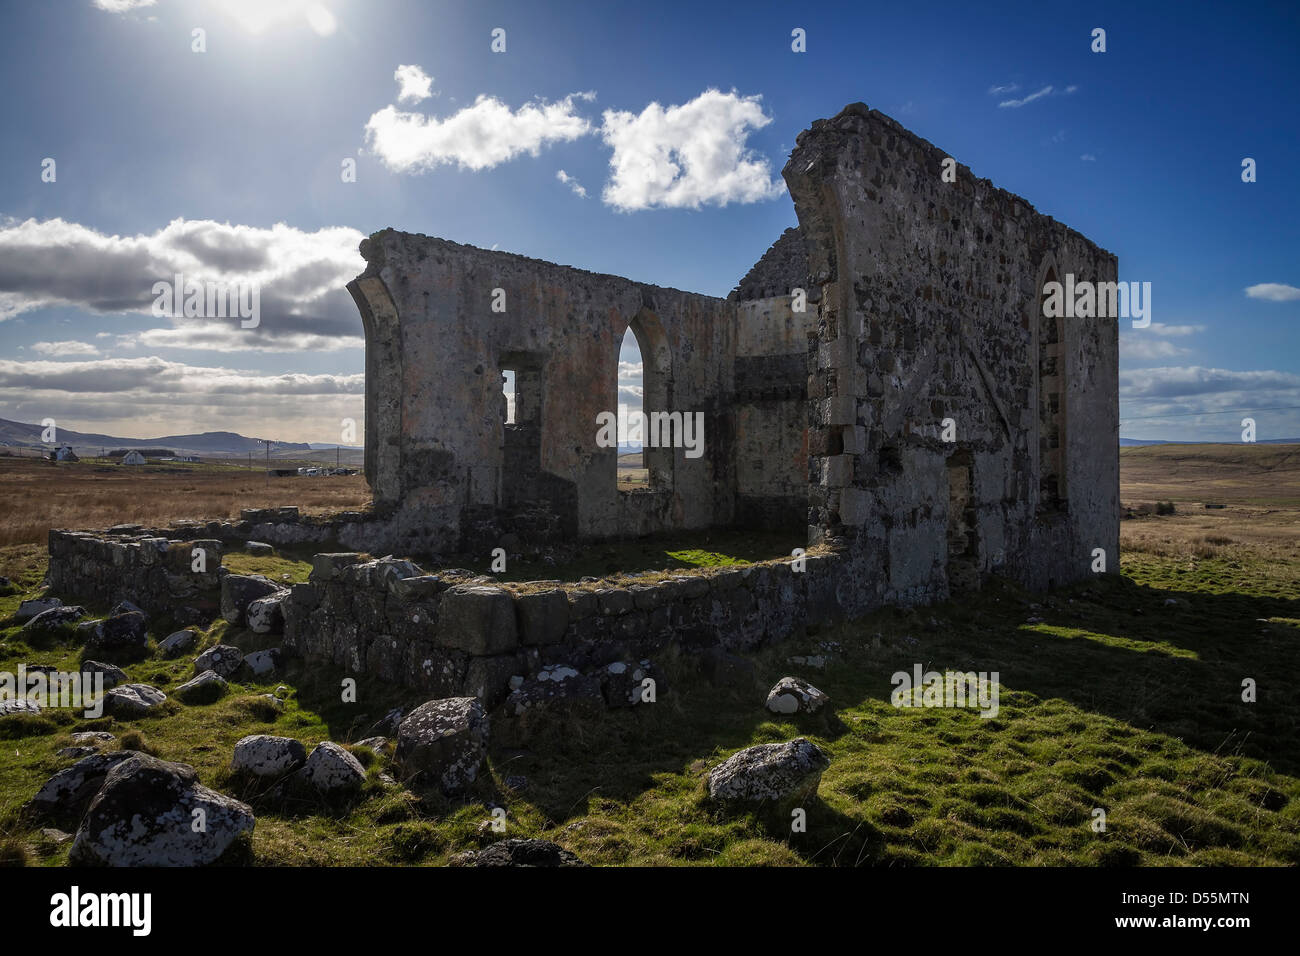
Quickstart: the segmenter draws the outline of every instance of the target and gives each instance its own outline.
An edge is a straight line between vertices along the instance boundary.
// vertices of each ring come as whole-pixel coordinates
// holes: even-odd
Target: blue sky
[[[779,172],[799,130],[857,100],[886,112],[973,169],[1120,256],[1121,279],[1152,282],[1153,328],[1121,331],[1123,437],[1236,441],[1244,415],[1256,418],[1259,438],[1300,437],[1300,195],[1297,185],[1300,12],[1295,4],[945,4],[735,4],[453,3],[393,0],[68,0],[0,2],[0,129],[0,417],[134,436],[223,429],[290,440],[337,441],[341,417],[362,418],[360,322],[342,284],[362,268],[355,240],[386,225],[714,295],[725,295],[795,216]],[[257,274],[262,285],[262,325],[152,316],[150,286],[180,265],[230,276]],[[731,149],[706,167],[681,159],[684,135]],[[398,99],[400,66],[416,91],[427,76],[429,96]],[[807,30],[807,53],[790,51],[793,28]],[[1242,158],[1257,160],[1257,182],[1241,182]],[[1106,53],[1090,51],[1094,27],[1106,29]],[[506,52],[490,50],[495,27],[505,29]],[[205,30],[206,52],[192,52],[194,28]],[[340,177],[344,159],[356,160],[356,182]],[[41,181],[44,159],[55,159],[55,182]],[[671,156],[679,175],[652,165]]]

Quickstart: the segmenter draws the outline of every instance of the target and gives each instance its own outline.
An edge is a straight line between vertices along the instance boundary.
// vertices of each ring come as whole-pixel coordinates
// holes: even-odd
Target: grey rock
[[[144,716],[155,710],[167,700],[166,695],[156,688],[145,684],[134,683],[118,686],[106,692],[103,699],[104,713],[120,718],[130,718]]]
[[[114,751],[86,756],[73,765],[57,772],[45,783],[26,806],[36,817],[75,824],[91,800],[98,792],[109,770],[135,755],[129,751]]]
[[[101,674],[105,690],[111,689],[127,682],[129,676],[120,668],[111,664],[90,660],[84,660],[79,669],[82,674],[90,675],[91,680],[97,674]]]
[[[246,553],[256,556],[270,556],[274,554],[274,548],[271,544],[257,541],[250,540],[245,543],[245,549]]]
[[[442,646],[480,656],[503,654],[515,650],[518,645],[518,639],[514,602],[509,591],[496,587],[459,586],[445,592],[440,603],[435,640]]]
[[[454,865],[482,867],[580,867],[587,866],[576,855],[547,840],[511,838],[497,842],[480,851],[473,851],[458,855],[453,861]]]
[[[58,598],[52,597],[48,598],[32,599],[22,601],[14,615],[15,620],[25,622],[48,610],[62,606],[62,601]]]
[[[305,764],[307,757],[305,746],[296,739],[266,735],[249,735],[236,742],[230,769],[259,778],[277,778],[294,771]]]
[[[361,790],[365,780],[365,770],[357,759],[343,747],[331,741],[325,741],[316,746],[300,772],[301,779],[326,798],[352,795]]]
[[[788,742],[757,745],[739,751],[710,772],[708,779],[709,797],[719,802],[757,805],[764,804],[782,805],[814,796],[822,774],[829,765],[829,759],[821,749],[803,737]]]
[[[243,662],[255,677],[267,677],[275,673],[279,666],[282,658],[282,653],[279,647],[250,653],[243,658]]]
[[[243,662],[242,652],[237,648],[230,645],[217,645],[200,654],[194,661],[194,670],[196,675],[209,670],[228,680],[238,671]]]
[[[395,760],[407,777],[436,785],[447,795],[462,794],[474,785],[483,769],[486,758],[490,723],[479,698],[461,697],[428,701],[415,709],[403,720],[398,730]]]
[[[220,604],[222,617],[231,624],[244,625],[247,608],[254,601],[279,591],[281,587],[262,575],[244,575],[228,574],[221,579],[221,593]]]
[[[41,707],[36,702],[29,699],[18,699],[0,700],[0,717],[5,717],[23,714],[38,715],[41,711]]]
[[[283,606],[291,591],[286,588],[252,601],[248,604],[246,612],[246,626],[256,634],[284,633],[284,617]]]
[[[786,715],[798,713],[818,713],[829,703],[829,697],[807,681],[796,677],[787,676],[780,679],[769,691],[766,702],[767,709],[774,713]]]
[[[134,755],[110,769],[79,826],[68,858],[71,865],[148,866],[196,866],[217,862],[243,833],[251,834],[256,821],[250,806],[198,784],[196,772],[188,765],[166,762],[141,753]],[[203,831],[194,830],[195,810],[202,810]]]
[[[147,645],[147,631],[145,617],[141,612],[129,611],[104,619],[89,637],[86,644],[87,648],[100,652],[129,651],[139,651]]]
[[[198,644],[199,636],[198,632],[192,629],[185,629],[174,632],[159,643],[159,653],[166,658],[174,658],[180,656],[189,651]]]
[[[214,671],[206,670],[178,687],[173,692],[177,698],[188,704],[209,704],[218,700],[228,692],[228,682]]]
[[[60,605],[41,612],[30,619],[23,627],[23,631],[34,633],[49,633],[75,623],[86,616],[84,608],[77,606],[64,606]]]

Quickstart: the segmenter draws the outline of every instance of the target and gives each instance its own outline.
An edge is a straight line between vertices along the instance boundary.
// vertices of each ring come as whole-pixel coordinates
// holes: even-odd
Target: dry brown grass
[[[1174,501],[1178,513],[1166,516],[1143,515],[1121,522],[1121,550],[1171,557],[1244,559],[1252,555],[1281,563],[1300,561],[1300,445],[1219,445],[1177,446],[1171,445],[1121,449],[1121,499],[1131,510],[1146,510],[1157,501]],[[1218,509],[1205,509],[1206,502],[1225,505]]]
[[[179,519],[238,519],[240,509],[296,505],[305,513],[320,513],[363,508],[370,500],[370,492],[363,475],[310,478],[269,478],[261,471],[219,466],[185,469],[146,466],[139,468],[85,462],[56,464],[30,458],[0,457],[0,498],[5,516],[0,522],[0,546],[31,543],[43,545],[51,528],[92,529],[127,523],[161,527]]]

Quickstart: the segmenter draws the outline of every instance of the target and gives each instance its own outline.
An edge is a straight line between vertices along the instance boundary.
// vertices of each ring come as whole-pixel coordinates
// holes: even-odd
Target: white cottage
[[[144,465],[146,461],[145,457],[138,451],[132,450],[125,455],[122,462],[125,465]]]

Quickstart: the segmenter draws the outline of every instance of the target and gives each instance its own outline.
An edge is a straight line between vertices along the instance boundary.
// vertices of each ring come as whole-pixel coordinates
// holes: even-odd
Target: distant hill
[[[1119,442],[1121,447],[1142,447],[1156,445],[1191,445],[1224,444],[1220,442],[1201,442],[1131,439],[1130,438],[1120,438]],[[1287,438],[1285,439],[1261,439],[1255,444],[1300,444],[1300,438]]]
[[[226,431],[194,434],[142,437],[113,436],[97,433],[84,433],[59,426],[56,436],[59,444],[70,444],[79,456],[98,455],[101,449],[148,447],[169,449],[180,455],[219,456],[241,456],[253,452],[265,453],[264,445],[257,439]],[[42,426],[0,419],[0,443],[11,446],[37,448],[48,447],[41,440]],[[276,442],[271,452],[277,456],[287,452],[311,452],[310,443]]]

